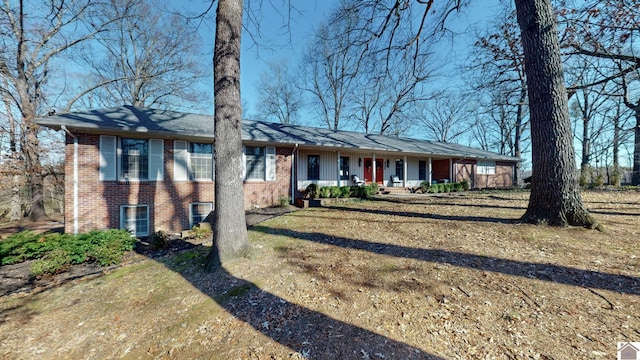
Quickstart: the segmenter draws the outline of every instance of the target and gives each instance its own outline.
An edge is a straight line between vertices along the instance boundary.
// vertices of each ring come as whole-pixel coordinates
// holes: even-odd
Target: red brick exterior
[[[514,167],[513,163],[496,161],[496,173],[489,175],[477,173],[477,160],[465,159],[463,160],[454,160],[454,170],[456,173],[456,181],[459,182],[464,179],[468,180],[472,188],[507,188],[513,186],[513,175]]]
[[[164,139],[164,180],[144,182],[99,181],[99,134],[74,134],[78,141],[78,232],[85,232],[97,229],[120,228],[120,205],[148,205],[149,213],[149,234],[159,230],[178,232],[189,228],[189,204],[196,202],[214,202],[214,181],[173,181],[173,139]],[[276,181],[259,181],[245,182],[245,208],[256,206],[265,207],[277,205],[280,199],[291,195],[291,174],[292,148],[276,148]],[[67,134],[65,153],[65,231],[71,234],[74,230],[73,216],[74,196],[73,187],[74,139]]]

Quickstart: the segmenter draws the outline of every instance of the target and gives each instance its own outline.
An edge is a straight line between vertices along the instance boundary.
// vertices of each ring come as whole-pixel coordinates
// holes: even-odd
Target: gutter
[[[295,169],[297,169],[296,157],[295,154],[297,152],[299,144],[297,143],[296,143],[292,152],[291,167],[291,204],[295,204]]]
[[[78,234],[78,138],[69,131],[66,125],[61,125],[61,129],[65,131],[68,135],[74,139],[74,144],[73,167],[73,234],[76,235]]]

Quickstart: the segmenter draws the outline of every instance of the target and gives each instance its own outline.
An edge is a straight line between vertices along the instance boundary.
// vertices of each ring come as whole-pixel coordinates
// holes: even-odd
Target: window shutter
[[[100,135],[100,163],[99,180],[104,181],[112,181],[116,180],[117,160],[116,153],[116,137],[114,136]]]
[[[246,146],[243,145],[242,148],[242,178],[243,180],[246,179]]]
[[[149,161],[148,165],[149,167],[148,171],[149,181],[163,181],[164,166],[163,145],[164,141],[161,139],[149,139]]]
[[[275,147],[266,147],[266,176],[265,180],[268,181],[275,181],[276,179],[276,158]]]
[[[187,142],[183,141],[176,140],[174,143],[174,181],[184,181],[188,180],[188,155]]]

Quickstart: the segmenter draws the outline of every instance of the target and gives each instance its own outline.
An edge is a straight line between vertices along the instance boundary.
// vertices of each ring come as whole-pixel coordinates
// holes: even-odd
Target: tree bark
[[[524,50],[530,112],[532,147],[532,185],[528,209],[520,220],[532,223],[544,223],[555,226],[565,226],[569,225],[591,227],[598,226],[583,204],[579,190],[568,108],[568,99],[564,81],[556,22],[550,0],[515,0],[517,16]]]
[[[215,112],[214,117],[215,125],[214,136],[215,158],[215,195],[214,226],[214,244],[207,259],[206,270],[211,271],[223,265],[225,261],[245,255],[249,249],[249,245],[244,212],[242,147],[241,138],[242,114],[240,92],[240,51],[242,24],[242,0],[218,0],[214,54],[214,100]]]
[[[632,185],[640,185],[640,103],[634,108],[636,123],[634,129],[634,147],[632,180]]]

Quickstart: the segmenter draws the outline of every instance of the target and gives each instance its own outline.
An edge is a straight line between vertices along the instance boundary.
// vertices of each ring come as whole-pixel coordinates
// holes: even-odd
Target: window
[[[265,147],[243,146],[243,156],[245,160],[244,176],[245,180],[249,180],[276,181],[276,147]]]
[[[478,160],[477,163],[477,172],[478,174],[491,175],[495,175],[496,173],[496,165],[495,161],[484,161]]]
[[[123,138],[121,141],[121,177],[125,180],[147,180],[148,178],[149,157],[148,146],[148,140],[144,139],[133,139]]]
[[[418,174],[419,180],[427,181],[427,162],[424,160],[420,160],[419,163]]]
[[[319,173],[320,175],[319,162],[319,155],[309,155],[308,158],[308,172],[307,174],[308,180],[319,180],[320,178]]]
[[[265,176],[265,154],[264,147],[253,147],[247,146],[245,154],[246,154],[246,180],[264,180]]]
[[[191,227],[205,221],[206,217],[212,212],[213,204],[209,202],[204,203],[190,203],[190,227]]]
[[[340,157],[340,180],[348,180],[350,179],[349,174],[349,157]]]
[[[404,180],[404,163],[403,159],[396,159],[395,163],[396,171],[396,176],[397,176],[399,180]]]
[[[163,180],[164,167],[164,141],[160,139],[148,139],[118,138],[114,136],[104,135],[100,135],[100,156],[99,179],[102,181],[113,181],[118,180],[131,181],[159,181]]]
[[[130,232],[133,236],[140,237],[149,235],[149,220],[148,205],[122,205],[120,208],[120,225],[121,229],[125,229]]]
[[[213,167],[212,144],[196,143],[190,143],[190,162],[191,178],[199,180],[205,179],[212,180],[213,178]]]

